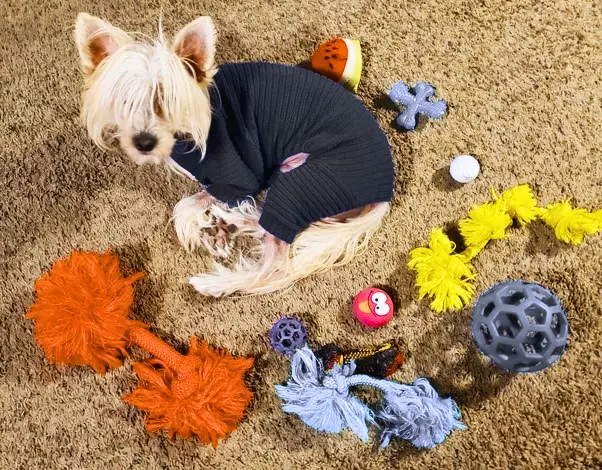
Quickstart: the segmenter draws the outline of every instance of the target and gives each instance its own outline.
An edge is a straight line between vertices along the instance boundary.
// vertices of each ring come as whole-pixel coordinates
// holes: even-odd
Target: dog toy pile
[[[460,420],[460,410],[452,399],[441,399],[426,379],[418,379],[411,385],[404,385],[393,381],[376,379],[367,375],[355,375],[355,365],[353,361],[346,365],[335,364],[328,374],[322,364],[307,346],[296,352],[292,359],[291,368],[291,377],[286,385],[276,385],[277,395],[283,400],[283,411],[297,415],[307,425],[319,431],[331,433],[339,433],[346,429],[351,429],[363,442],[368,442],[368,424],[376,425],[382,428],[380,443],[381,447],[387,447],[393,437],[405,440],[420,448],[430,448],[444,441],[448,434],[455,429],[464,429],[465,425]],[[350,387],[363,386],[375,388],[383,392],[383,401],[374,412],[359,398],[350,393]]]
[[[447,103],[443,100],[430,100],[436,93],[435,87],[425,82],[419,82],[413,87],[409,87],[404,81],[397,81],[392,87],[389,94],[390,99],[397,105],[405,108],[397,117],[396,122],[403,130],[410,131],[414,130],[416,127],[418,115],[422,114],[433,120],[441,119],[445,115],[447,108]]]
[[[477,301],[473,313],[471,325],[472,336],[477,346],[494,364],[508,372],[516,373],[523,372],[537,372],[550,366],[562,356],[567,345],[569,330],[569,323],[560,301],[555,294],[543,286],[519,280],[512,280],[495,284],[484,292]]]
[[[343,85],[355,93],[358,88],[361,76],[362,68],[362,55],[360,43],[358,40],[337,37],[326,41],[319,45],[314,52],[311,58],[311,66],[314,71],[338,83]]]
[[[367,374],[381,378],[391,375],[397,371],[405,362],[406,356],[400,349],[396,341],[392,340],[377,347],[370,347],[354,350],[345,350],[332,343],[327,344],[319,348],[315,353],[316,357],[321,361],[326,372],[330,371],[335,365],[343,366],[355,362],[356,373]],[[291,356],[308,344],[308,336],[307,331],[299,319],[292,316],[285,316],[274,323],[269,332],[270,344],[275,351],[286,356]]]
[[[602,229],[602,210],[591,212],[581,208],[573,208],[569,200],[554,204],[545,208],[539,207],[531,189],[528,185],[520,185],[504,192],[500,197],[492,193],[494,201],[472,207],[468,217],[459,222],[458,227],[466,248],[462,253],[455,253],[456,246],[444,233],[441,228],[436,228],[431,232],[428,247],[416,248],[410,252],[408,267],[417,273],[416,284],[419,288],[420,299],[428,296],[431,300],[431,308],[439,313],[462,308],[471,300],[475,292],[472,282],[476,275],[471,262],[485,247],[492,240],[503,239],[509,235],[509,228],[515,223],[521,226],[538,219],[553,229],[557,238],[566,243],[577,245],[583,242],[585,235],[591,235]]]
[[[74,252],[70,257],[56,262],[50,272],[36,281],[37,301],[29,310],[26,317],[35,321],[35,337],[51,363],[89,366],[102,375],[109,369],[121,366],[130,345],[136,345],[152,354],[153,358],[135,363],[133,367],[140,380],[138,388],[125,397],[125,401],[141,409],[147,414],[146,425],[148,431],[166,430],[172,438],[175,434],[187,439],[196,434],[201,442],[217,446],[218,440],[233,431],[246,410],[252,396],[244,382],[244,374],[253,364],[252,358],[234,358],[230,353],[213,350],[204,342],[199,345],[193,336],[188,355],[182,355],[149,331],[149,325],[129,318],[130,310],[134,297],[133,283],[143,277],[143,272],[124,278],[121,274],[117,257],[110,253]]]

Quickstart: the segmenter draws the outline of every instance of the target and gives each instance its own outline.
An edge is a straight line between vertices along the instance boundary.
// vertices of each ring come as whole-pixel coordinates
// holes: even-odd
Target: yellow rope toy
[[[585,235],[590,235],[602,230],[602,209],[593,212],[580,208],[573,208],[569,199],[544,208],[538,207],[537,202],[529,185],[520,185],[506,191],[499,196],[492,190],[493,202],[473,206],[467,218],[461,220],[458,225],[459,231],[463,238],[466,248],[462,253],[455,253],[456,246],[440,228],[433,229],[430,235],[428,247],[420,247],[410,251],[408,266],[410,270],[416,271],[416,284],[419,289],[419,298],[430,297],[432,310],[439,313],[460,309],[469,303],[475,292],[472,281],[477,276],[470,262],[476,257],[491,240],[502,239],[509,235],[508,230],[514,222],[523,226],[534,220],[539,219],[555,230],[556,237],[563,242],[575,245],[582,243]]]

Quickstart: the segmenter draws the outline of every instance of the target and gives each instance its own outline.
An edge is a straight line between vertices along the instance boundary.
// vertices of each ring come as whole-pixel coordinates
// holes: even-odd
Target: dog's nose
[[[144,152],[149,152],[153,150],[157,143],[157,137],[147,132],[143,132],[134,136],[133,141],[134,145],[139,151]]]

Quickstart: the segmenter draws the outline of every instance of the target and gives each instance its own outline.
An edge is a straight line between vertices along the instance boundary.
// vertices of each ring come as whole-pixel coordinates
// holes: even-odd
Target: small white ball
[[[452,161],[450,167],[450,174],[454,180],[460,183],[468,183],[474,180],[478,176],[480,169],[480,165],[476,158],[470,155],[457,155]]]

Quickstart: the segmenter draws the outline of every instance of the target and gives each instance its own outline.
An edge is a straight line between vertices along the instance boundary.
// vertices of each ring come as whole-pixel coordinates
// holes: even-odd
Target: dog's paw
[[[188,251],[193,251],[203,245],[202,238],[202,231],[213,227],[215,219],[212,213],[211,206],[211,199],[207,195],[205,191],[197,194],[184,198],[175,206],[172,218],[178,239],[181,245]]]
[[[174,207],[173,220],[176,233],[181,245],[188,251],[193,251],[202,247],[215,257],[226,257],[230,256],[233,244],[234,235],[230,225],[219,216],[224,210],[219,203],[205,191],[183,199]]]
[[[227,224],[222,219],[214,219],[211,227],[205,228],[201,231],[201,242],[208,252],[215,257],[227,258],[231,255],[234,239],[232,235],[232,227]]]

